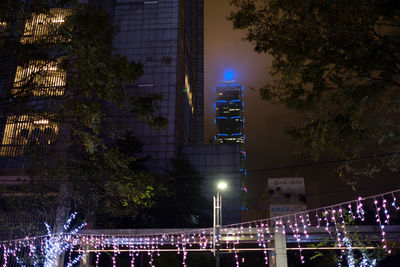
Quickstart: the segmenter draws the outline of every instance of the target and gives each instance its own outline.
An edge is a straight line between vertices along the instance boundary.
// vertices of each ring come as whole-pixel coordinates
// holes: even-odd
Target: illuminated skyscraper
[[[215,139],[220,144],[226,143],[243,144],[245,139],[244,133],[243,104],[243,89],[242,85],[233,81],[226,81],[215,87],[216,100],[215,102],[216,116],[215,120],[217,131]]]
[[[233,74],[231,71],[227,71],[224,76],[225,81],[215,87],[215,110],[216,118],[215,116],[216,132],[215,139],[218,144],[238,144],[240,147],[240,169],[238,170],[240,174],[240,188],[242,193],[241,198],[241,210],[247,210],[246,199],[247,194],[245,162],[246,157],[246,153],[244,149],[245,138],[244,129],[244,123],[243,110],[244,112],[243,86],[239,83],[233,80]]]

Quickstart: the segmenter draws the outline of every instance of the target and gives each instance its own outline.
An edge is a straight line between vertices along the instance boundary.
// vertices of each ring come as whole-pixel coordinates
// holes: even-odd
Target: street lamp
[[[217,188],[221,190],[225,190],[227,187],[227,183],[223,181],[222,181],[217,184]]]
[[[214,255],[216,258],[216,267],[220,267],[220,239],[221,235],[220,233],[222,222],[222,198],[219,192],[225,190],[228,186],[226,182],[222,181],[221,181],[217,184],[217,188],[216,195],[213,196],[213,243]]]

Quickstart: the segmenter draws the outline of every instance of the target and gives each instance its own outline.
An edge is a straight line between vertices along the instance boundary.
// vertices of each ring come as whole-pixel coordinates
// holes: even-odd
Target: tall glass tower
[[[215,137],[217,143],[221,144],[226,143],[243,144],[245,139],[244,132],[243,105],[243,88],[241,84],[229,81],[225,81],[215,88],[216,98],[215,106],[216,114],[215,122],[217,130],[217,133]]]
[[[244,149],[245,138],[244,129],[244,119],[243,114],[244,108],[243,89],[244,89],[242,85],[233,80],[233,75],[229,72],[225,74],[225,79],[229,81],[223,81],[222,83],[215,87],[215,112],[216,116],[215,118],[216,130],[215,141],[219,144],[236,144],[240,145],[240,188],[242,192],[241,200],[241,208],[243,211],[247,210],[246,199],[247,194],[245,161],[246,157],[246,153]]]

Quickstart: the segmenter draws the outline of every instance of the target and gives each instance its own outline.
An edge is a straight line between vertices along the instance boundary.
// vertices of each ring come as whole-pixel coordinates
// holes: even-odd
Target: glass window
[[[7,22],[4,22],[0,21],[0,35],[5,35],[6,33],[7,26]]]
[[[31,94],[35,96],[59,96],[64,94],[65,85],[66,81],[66,71],[58,69],[58,62],[31,61],[27,66],[18,66],[17,69],[14,81],[14,86],[12,90],[12,95],[23,94]]]
[[[54,146],[56,137],[59,130],[58,123],[49,120],[50,116],[28,115],[21,115],[17,116],[8,116],[3,136],[2,143],[0,147],[0,156],[14,157],[28,154],[32,152],[43,154],[49,154]]]
[[[21,43],[31,43],[48,38],[52,31],[59,25],[64,22],[66,17],[71,14],[71,9],[53,8],[55,9],[50,9],[49,14],[33,14],[31,19],[27,20],[25,26],[23,37],[21,39]]]

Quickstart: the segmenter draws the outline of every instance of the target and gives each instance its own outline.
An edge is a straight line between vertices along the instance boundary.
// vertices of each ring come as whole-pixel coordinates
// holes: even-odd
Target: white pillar
[[[280,226],[279,229],[278,233],[275,233],[274,237],[275,253],[275,257],[276,267],[287,267],[288,265],[287,255],[286,242],[286,235],[281,232],[282,230]]]

